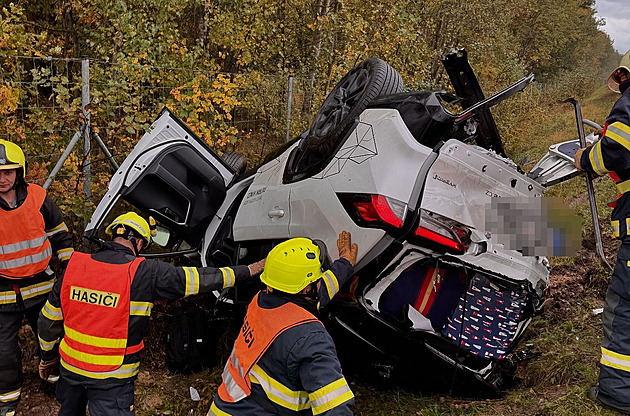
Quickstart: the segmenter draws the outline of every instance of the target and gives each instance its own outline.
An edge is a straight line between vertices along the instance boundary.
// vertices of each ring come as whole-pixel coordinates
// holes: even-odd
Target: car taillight
[[[407,211],[407,205],[402,202],[392,198],[380,195],[352,194],[338,194],[340,199],[345,208],[353,219],[358,225],[381,227],[393,227],[399,229],[403,226]]]
[[[470,242],[471,230],[455,221],[421,209],[419,224],[415,232],[415,236],[423,238],[453,254],[461,254],[465,253]]]

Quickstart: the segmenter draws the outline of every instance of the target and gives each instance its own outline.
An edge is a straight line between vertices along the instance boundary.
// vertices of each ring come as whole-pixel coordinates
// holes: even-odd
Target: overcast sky
[[[614,42],[613,45],[618,52],[623,54],[630,49],[630,0],[596,0],[595,8],[598,16],[605,19],[606,23],[602,28],[605,32],[609,34],[611,38]]]

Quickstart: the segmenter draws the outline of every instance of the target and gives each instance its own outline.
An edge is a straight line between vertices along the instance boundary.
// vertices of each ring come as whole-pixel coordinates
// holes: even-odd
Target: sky
[[[596,0],[595,8],[597,12],[597,16],[605,19],[606,23],[601,29],[608,33],[613,42],[613,46],[619,53],[623,54],[630,49],[630,0]]]

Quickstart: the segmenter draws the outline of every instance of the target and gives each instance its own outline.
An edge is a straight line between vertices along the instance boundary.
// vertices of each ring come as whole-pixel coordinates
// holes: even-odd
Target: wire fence
[[[109,176],[111,172],[107,157],[98,147],[108,148],[116,161],[121,162],[164,106],[168,106],[217,151],[231,150],[236,147],[247,148],[247,140],[255,147],[269,149],[307,128],[313,107],[311,103],[321,99],[322,92],[316,97],[316,91],[307,85],[317,85],[317,81],[290,77],[285,74],[241,74],[214,72],[193,68],[176,68],[134,64],[123,64],[91,59],[63,59],[46,57],[0,56],[0,138],[15,142],[27,152],[30,165],[37,168],[31,174],[31,181],[42,184],[52,172],[58,181],[72,182],[76,190],[82,188],[86,197],[90,196],[91,184]],[[63,153],[76,137],[77,132],[82,138],[71,152]],[[68,158],[57,173],[53,167],[62,156]],[[249,156],[261,157],[255,148]]]

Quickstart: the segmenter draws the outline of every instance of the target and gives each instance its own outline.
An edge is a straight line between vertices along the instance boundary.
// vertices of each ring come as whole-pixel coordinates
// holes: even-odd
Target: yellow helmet
[[[625,70],[630,75],[630,51],[628,51],[622,58],[620,62],[619,66],[609,77],[607,83],[608,86],[613,92],[620,93],[619,86],[620,82],[618,78],[621,71]]]
[[[155,222],[151,217],[150,219],[153,224],[152,226],[143,218],[135,212],[128,212],[117,217],[105,230],[108,235],[112,235],[115,229],[116,234],[122,236],[125,234],[125,228],[135,231],[144,241],[144,247],[148,246],[148,245],[151,240],[151,236],[155,234],[154,230],[155,228]]]
[[[318,280],[322,275],[322,259],[325,255],[325,246],[321,245],[317,245],[314,241],[306,238],[294,238],[279,244],[270,251],[266,259],[265,266],[260,278],[263,283],[270,287],[286,293],[294,294],[298,293],[310,284]]]
[[[26,165],[25,156],[21,148],[17,145],[11,142],[1,139],[0,140],[0,170],[11,169],[15,169],[22,168],[22,174],[26,176]]]

